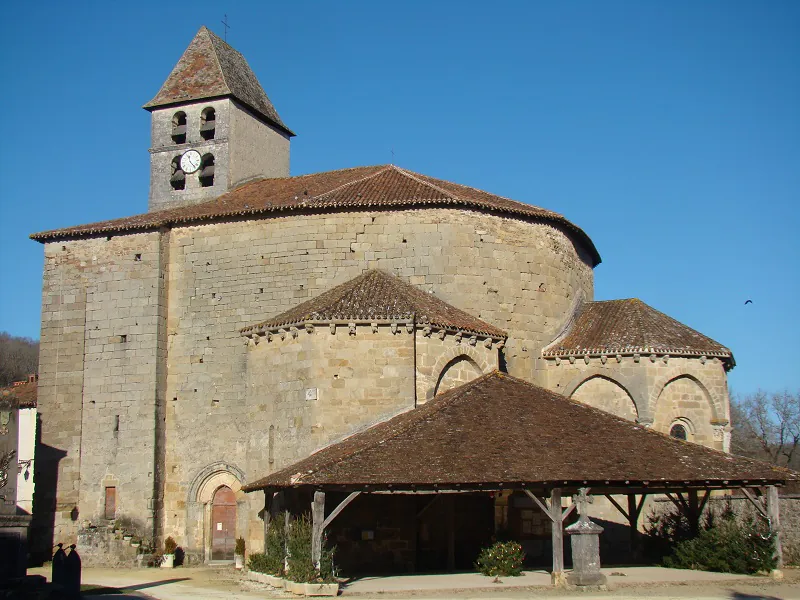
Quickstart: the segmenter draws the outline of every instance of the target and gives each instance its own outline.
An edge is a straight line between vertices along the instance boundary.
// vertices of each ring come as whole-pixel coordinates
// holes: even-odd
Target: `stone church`
[[[245,537],[249,552],[263,548],[264,497],[242,488],[371,426],[422,408],[447,391],[496,371],[630,421],[643,428],[727,452],[730,415],[726,373],[735,365],[731,350],[636,299],[593,301],[593,270],[602,259],[587,233],[556,212],[391,165],[367,166],[290,177],[290,142],[295,133],[284,123],[243,56],[203,26],[153,99],[143,106],[152,114],[151,173],[148,213],[33,234],[45,252],[38,407],[41,418],[32,537],[45,553],[53,543],[74,541],[81,528],[124,519],[159,541],[170,534],[194,561],[229,558],[234,537]],[[520,535],[535,535],[522,516]]]

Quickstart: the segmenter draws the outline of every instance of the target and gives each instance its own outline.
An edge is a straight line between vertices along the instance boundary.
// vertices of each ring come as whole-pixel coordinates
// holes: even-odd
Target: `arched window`
[[[177,144],[181,144],[186,143],[186,130],[187,124],[186,115],[182,110],[173,115],[172,122],[172,140]]]
[[[171,163],[172,171],[170,179],[170,184],[174,190],[185,190],[185,174],[180,166],[180,155],[173,158]]]
[[[670,428],[669,435],[674,438],[686,441],[688,439],[688,435],[687,430],[685,426],[681,424],[675,424]]]
[[[205,154],[202,158],[199,174],[199,180],[201,187],[209,187],[214,185],[214,157],[210,154]]]
[[[215,109],[212,107],[206,107],[201,114],[201,122],[200,133],[202,138],[206,140],[214,139],[215,135]]]

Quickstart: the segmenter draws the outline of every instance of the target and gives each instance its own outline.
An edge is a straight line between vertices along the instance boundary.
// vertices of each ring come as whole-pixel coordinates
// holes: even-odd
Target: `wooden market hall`
[[[317,557],[324,539],[337,549],[336,560],[344,572],[414,572],[471,569],[480,549],[502,535],[522,541],[531,564],[551,568],[554,584],[562,581],[565,568],[564,527],[578,518],[575,507],[593,496],[607,497],[628,522],[628,558],[641,551],[636,538],[646,498],[658,497],[673,502],[697,531],[701,514],[712,492],[723,490],[744,492],[777,537],[777,556],[780,565],[780,521],[777,488],[795,477],[793,472],[670,437],[497,371],[447,392],[421,406],[366,429],[244,487],[245,492],[265,492],[264,527],[280,512],[312,513],[315,551]]]

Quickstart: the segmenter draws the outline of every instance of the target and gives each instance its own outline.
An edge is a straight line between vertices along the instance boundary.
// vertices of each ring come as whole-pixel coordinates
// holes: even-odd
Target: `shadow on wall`
[[[38,566],[50,560],[55,541],[54,536],[55,516],[57,509],[57,502],[56,498],[59,462],[66,456],[67,452],[41,443],[42,422],[40,415],[37,415],[35,454],[36,459],[34,477],[35,484],[33,500],[33,513],[29,533],[30,566]],[[71,515],[72,521],[77,521],[78,517],[77,508],[73,508]]]

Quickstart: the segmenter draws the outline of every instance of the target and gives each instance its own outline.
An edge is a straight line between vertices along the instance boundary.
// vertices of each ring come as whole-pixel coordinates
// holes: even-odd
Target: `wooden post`
[[[311,507],[312,515],[312,561],[316,569],[319,570],[320,566],[325,516],[324,517],[325,507],[325,492],[315,491]]]
[[[688,502],[688,507],[687,516],[690,522],[690,526],[693,538],[699,534],[700,528],[700,515],[697,489],[692,489],[687,492]]]
[[[775,547],[774,556],[777,562],[776,567],[779,570],[783,568],[783,559],[781,539],[780,512],[778,489],[775,485],[767,486],[766,501],[767,499],[767,512],[771,534],[773,533],[775,541]]]
[[[627,514],[630,532],[630,545],[631,555],[635,554],[637,550],[638,532],[638,524],[639,512],[637,511],[636,494],[628,494],[627,499],[628,509]]]
[[[446,497],[447,525],[447,540],[448,546],[447,565],[448,571],[455,571],[455,497],[451,494]]]
[[[562,490],[559,488],[553,488],[550,494],[550,514],[551,520],[553,564],[551,578],[553,585],[562,585],[564,581],[563,527],[561,503],[561,494]]]
[[[264,548],[265,553],[267,549],[267,537],[270,523],[272,506],[274,499],[273,493],[266,489],[264,490],[265,496],[265,503],[263,511],[263,526]]]

